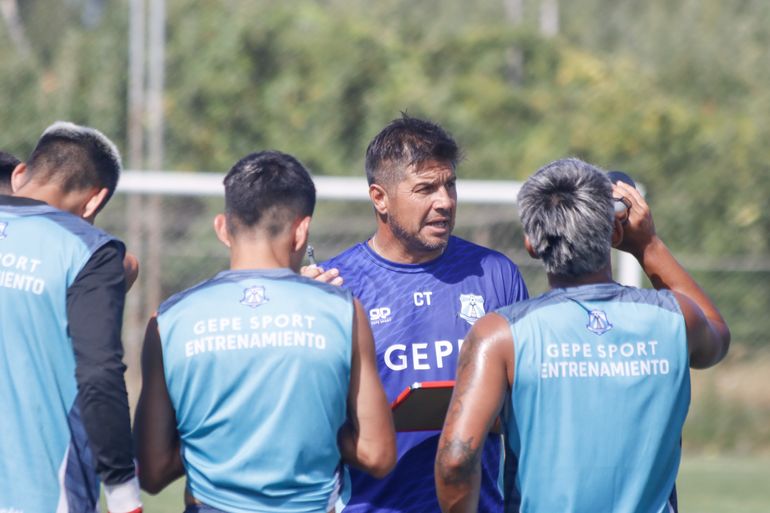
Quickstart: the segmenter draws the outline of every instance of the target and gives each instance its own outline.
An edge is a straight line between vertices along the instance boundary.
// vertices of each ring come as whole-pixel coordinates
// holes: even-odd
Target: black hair
[[[433,160],[450,163],[454,169],[461,158],[460,149],[452,136],[436,123],[412,117],[402,112],[401,118],[392,121],[376,135],[367,148],[365,163],[366,176],[369,184],[391,184],[401,180],[405,168],[412,165],[418,166],[427,161]]]
[[[120,156],[114,144],[98,130],[65,122],[56,122],[44,132],[27,161],[28,170],[33,178],[56,181],[65,193],[90,187],[107,188],[109,192],[107,197],[99,209],[105,205],[116,189],[122,166]]]
[[[296,217],[312,215],[315,207],[316,193],[314,184],[307,169],[294,157],[278,151],[263,151],[248,155],[240,160],[233,166],[224,179],[225,191],[225,212],[228,219],[229,230],[234,234],[241,227],[251,228],[258,225],[265,228],[271,236],[279,235]]]
[[[0,194],[6,193],[11,194],[11,177],[13,170],[17,167],[20,162],[21,161],[11,154],[6,152],[0,151]]]

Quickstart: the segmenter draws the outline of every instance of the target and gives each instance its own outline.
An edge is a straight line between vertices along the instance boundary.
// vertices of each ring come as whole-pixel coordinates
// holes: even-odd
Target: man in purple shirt
[[[401,391],[415,382],[454,380],[458,350],[466,333],[473,323],[487,312],[526,298],[527,290],[516,266],[504,255],[451,235],[454,226],[457,198],[455,186],[460,150],[452,137],[437,124],[403,115],[386,126],[370,143],[366,156],[366,172],[377,224],[375,235],[321,265],[316,274],[328,269],[320,279],[343,278],[344,283],[363,304],[373,329],[379,370],[389,401],[395,399]],[[339,506],[346,512],[439,512],[432,471],[440,431],[397,432],[398,463],[393,472],[379,481],[351,468]],[[501,511],[502,499],[498,483],[501,455],[500,436],[490,436],[483,453],[480,511]]]

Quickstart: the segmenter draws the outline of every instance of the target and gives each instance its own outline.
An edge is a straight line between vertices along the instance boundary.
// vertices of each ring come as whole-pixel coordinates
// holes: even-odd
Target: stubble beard
[[[415,235],[408,232],[392,215],[388,220],[391,231],[396,238],[408,249],[410,253],[431,253],[439,250],[444,251],[448,244],[448,240],[438,239],[431,241],[421,237],[419,233]],[[451,235],[451,229],[448,234]]]

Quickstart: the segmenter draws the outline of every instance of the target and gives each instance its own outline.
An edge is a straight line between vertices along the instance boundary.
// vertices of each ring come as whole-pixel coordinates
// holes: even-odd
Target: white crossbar
[[[130,171],[123,171],[117,191],[128,194],[149,194],[203,196],[222,196],[224,174],[201,172],[143,171]],[[510,181],[461,180],[458,183],[458,195],[462,201],[489,204],[515,204],[521,182]],[[369,201],[367,181],[362,177],[332,176],[319,176],[313,178],[316,186],[318,199],[358,201]]]
[[[127,170],[122,173],[117,192],[129,194],[149,194],[185,196],[223,196],[223,174],[206,172],[138,171]],[[472,180],[458,180],[458,198],[464,202],[482,204],[514,204],[522,182],[512,181]],[[319,176],[313,178],[316,186],[318,199],[352,201],[369,201],[367,181],[363,177]],[[617,279],[623,284],[637,286],[641,286],[641,269],[634,258],[622,253],[617,263]]]

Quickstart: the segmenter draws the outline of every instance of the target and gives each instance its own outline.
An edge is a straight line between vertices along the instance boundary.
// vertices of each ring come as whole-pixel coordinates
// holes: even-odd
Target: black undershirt
[[[121,341],[122,316],[125,298],[125,277],[123,265],[124,249],[123,244],[117,241],[110,241],[95,252],[80,272],[67,292],[67,318],[69,335],[72,341],[76,365],[75,375],[78,388],[78,404],[83,422],[95,460],[96,470],[103,482],[107,484],[117,484],[127,481],[135,475],[129,409],[124,377],[123,349]]]

